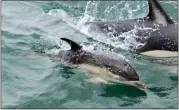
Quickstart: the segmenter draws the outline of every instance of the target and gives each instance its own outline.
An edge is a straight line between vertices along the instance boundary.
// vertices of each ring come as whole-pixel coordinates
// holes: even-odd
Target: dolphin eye
[[[127,66],[127,63],[124,63],[124,66]]]

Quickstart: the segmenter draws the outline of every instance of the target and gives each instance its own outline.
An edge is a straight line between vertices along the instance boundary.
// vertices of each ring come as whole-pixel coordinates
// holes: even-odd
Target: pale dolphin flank
[[[133,69],[131,65],[124,60],[123,59],[117,60],[101,55],[99,55],[89,52],[82,50],[82,47],[73,41],[66,38],[60,38],[70,44],[71,48],[70,50],[63,51],[59,52],[59,53],[58,57],[61,58],[66,61],[78,68],[84,71],[91,79],[87,80],[90,82],[104,83],[111,82],[117,82],[135,86],[142,88],[145,88],[145,85],[139,81],[139,77],[135,70]]]
[[[113,37],[117,37],[123,33],[128,32],[132,30],[136,27],[137,27],[137,32],[134,34],[138,36],[138,38],[135,38],[137,42],[143,43],[144,45],[136,48],[134,44],[133,46],[132,44],[131,49],[134,53],[135,52],[142,54],[144,51],[146,56],[146,52],[150,51],[155,51],[159,52],[161,50],[167,52],[175,52],[176,55],[178,51],[178,25],[174,23],[172,19],[168,16],[161,6],[157,1],[158,0],[148,0],[149,10],[149,12],[147,16],[143,18],[125,20],[109,21],[101,21],[91,22],[87,22],[86,25],[89,25],[90,29],[99,33],[103,33],[108,37],[112,35]],[[125,36],[119,37],[121,41],[125,40]],[[153,29],[155,30],[146,30],[147,28]],[[170,56],[174,56],[170,54],[165,54]],[[154,53],[154,57],[156,53],[152,52]],[[160,55],[157,56],[160,57]]]

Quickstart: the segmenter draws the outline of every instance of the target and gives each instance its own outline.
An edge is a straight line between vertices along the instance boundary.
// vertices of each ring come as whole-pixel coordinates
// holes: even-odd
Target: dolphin
[[[178,24],[175,23],[166,13],[161,6],[157,1],[158,0],[148,0],[149,10],[148,15],[145,17],[141,18],[124,20],[110,21],[104,21],[88,22],[84,23],[89,26],[89,31],[91,31],[99,33],[103,33],[105,36],[110,37],[119,37],[120,40],[123,41],[125,40],[125,36],[120,36],[124,33],[129,32],[132,30],[136,29],[136,34],[134,35],[139,36],[134,39],[139,43],[145,44],[136,47],[136,45],[134,44],[130,46],[130,51],[140,54],[148,55],[149,56],[164,57],[177,56],[178,50]]]
[[[60,51],[57,57],[62,59],[70,64],[86,73],[86,74],[89,78],[87,81],[91,83],[113,83],[111,84],[117,83],[121,83],[125,84],[130,85],[141,88],[145,88],[146,87],[143,83],[139,81],[139,76],[129,63],[122,59],[117,60],[103,55],[93,54],[95,53],[85,51],[81,48],[83,47],[79,45],[73,41],[69,39],[65,38],[61,38],[62,40],[67,42],[71,47],[71,49],[69,50]]]

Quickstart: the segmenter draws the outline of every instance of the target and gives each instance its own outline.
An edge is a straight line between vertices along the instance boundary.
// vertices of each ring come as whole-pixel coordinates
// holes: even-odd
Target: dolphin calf
[[[62,40],[67,42],[71,47],[71,48],[72,49],[59,52],[58,57],[71,64],[75,67],[80,69],[80,70],[84,71],[89,78],[87,81],[93,83],[106,83],[110,82],[115,83],[121,83],[134,86],[141,88],[145,88],[145,84],[139,81],[139,77],[135,70],[133,69],[131,65],[124,60],[123,59],[117,60],[101,55],[98,55],[91,52],[84,51],[82,48],[83,47],[79,45],[73,41],[66,38],[61,38]]]
[[[144,44],[144,45],[137,46],[133,44],[130,49],[133,53],[134,52],[147,55],[152,56],[153,53],[154,57],[157,54],[159,58],[161,54],[162,55],[166,57],[167,57],[174,53],[173,57],[174,56],[177,56],[178,48],[178,25],[174,23],[174,22],[166,13],[161,6],[157,1],[158,0],[148,0],[149,10],[149,12],[147,16],[142,18],[125,20],[110,21],[106,21],[86,22],[86,25],[90,26],[89,27],[89,31],[92,30],[93,32],[102,33],[109,37],[119,37],[120,40],[123,41],[125,40],[125,36],[120,36],[124,33],[130,32],[132,30],[136,29],[136,32],[134,33],[137,37],[135,38],[136,42]],[[162,52],[162,54],[159,53]]]

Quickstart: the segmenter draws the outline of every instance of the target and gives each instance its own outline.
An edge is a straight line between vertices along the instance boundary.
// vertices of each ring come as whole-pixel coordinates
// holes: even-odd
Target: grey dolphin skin
[[[137,26],[137,31],[135,34],[139,37],[135,39],[137,40],[135,41],[140,42],[144,44],[143,46],[136,48],[133,46],[131,47],[133,51],[133,52],[140,53],[159,50],[173,52],[178,52],[178,25],[174,23],[172,19],[168,16],[161,6],[157,1],[158,0],[148,0],[149,10],[149,12],[147,16],[143,18],[133,19],[126,20],[108,21],[101,21],[91,22],[87,22],[86,25],[88,25],[99,33],[103,33],[107,36],[110,36],[111,34],[112,32],[112,36],[116,37],[122,34],[123,33],[128,32],[136,28]],[[154,30],[144,30],[146,29],[141,30],[141,28],[145,28],[156,29]],[[121,39],[119,40],[124,40],[125,38],[125,36]]]
[[[130,85],[136,86],[141,88],[145,88],[145,84],[144,84],[139,81],[139,77],[135,70],[133,69],[131,65],[124,60],[123,59],[117,60],[101,55],[98,55],[91,52],[89,52],[82,50],[82,47],[73,41],[66,38],[61,38],[62,40],[67,42],[71,47],[71,48],[72,49],[59,52],[58,57],[63,59],[63,60],[68,62],[78,68],[84,70],[90,77],[91,75],[91,79],[88,80],[90,81],[94,81],[95,77],[98,81],[102,80],[99,78],[103,78],[106,80],[110,81],[114,80],[118,82]],[[105,82],[104,79],[102,82],[106,83]]]

